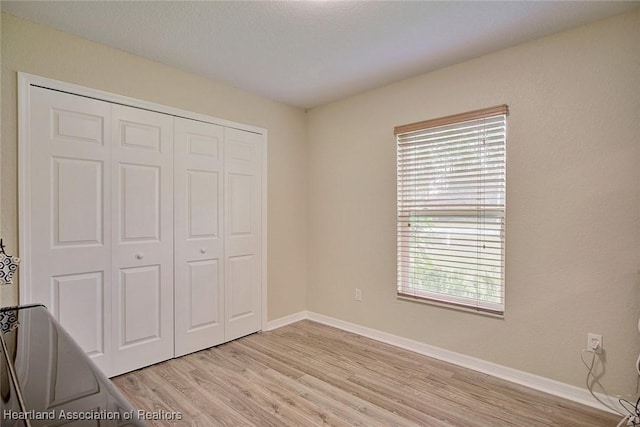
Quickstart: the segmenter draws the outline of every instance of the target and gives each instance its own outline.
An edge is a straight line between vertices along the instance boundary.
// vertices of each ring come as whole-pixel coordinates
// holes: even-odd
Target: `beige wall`
[[[2,95],[1,193],[0,232],[11,251],[17,250],[17,71],[22,71],[226,119],[267,128],[269,133],[268,148],[268,313],[271,320],[305,309],[306,257],[307,238],[306,203],[307,196],[306,179],[306,124],[304,111],[281,104],[193,74],[188,73],[8,15],[2,14],[1,40],[2,48]],[[1,305],[17,304],[17,286],[3,286],[0,290]]]
[[[331,316],[584,388],[585,370],[579,359],[588,331],[603,334],[608,369],[602,380],[610,394],[633,393],[637,384],[633,365],[640,350],[640,336],[638,332],[640,264],[640,10],[400,82],[311,110],[308,114],[310,193],[308,310]],[[503,320],[400,300],[395,298],[395,151],[393,126],[501,104],[509,104],[507,163],[506,315]],[[363,302],[353,301],[356,286],[363,290]]]
[[[640,308],[640,74],[640,11],[635,12],[449,67],[305,112],[181,71],[3,14],[1,33],[2,83],[0,232],[11,249],[17,247],[17,197],[16,74],[18,70],[267,128],[269,132],[268,230],[269,234],[269,319],[274,319],[306,309],[582,387],[585,373],[578,357],[589,332],[603,333],[608,368],[603,381],[612,395],[635,390],[634,361],[640,349],[640,335],[636,329]],[[395,149],[392,129],[396,125],[503,103],[510,105],[508,152],[507,286],[506,317],[502,320],[397,300],[395,296]],[[2,287],[0,295],[2,305],[17,303],[16,287]],[[354,302],[354,287],[362,288],[364,301]]]

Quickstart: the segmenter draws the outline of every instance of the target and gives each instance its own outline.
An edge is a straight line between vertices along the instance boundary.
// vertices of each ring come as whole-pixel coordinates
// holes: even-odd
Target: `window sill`
[[[504,319],[505,315],[504,312],[500,312],[466,306],[461,304],[451,303],[420,297],[414,297],[407,295],[397,294],[397,299],[417,303],[435,306],[452,310],[465,312],[478,315],[500,319]]]

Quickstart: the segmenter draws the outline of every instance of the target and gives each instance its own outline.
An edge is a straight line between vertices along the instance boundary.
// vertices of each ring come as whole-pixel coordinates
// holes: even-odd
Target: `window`
[[[506,165],[506,119],[508,107],[503,105],[495,107],[397,127],[394,131],[397,142],[397,292],[399,297],[442,303],[500,315],[504,314],[504,244]]]

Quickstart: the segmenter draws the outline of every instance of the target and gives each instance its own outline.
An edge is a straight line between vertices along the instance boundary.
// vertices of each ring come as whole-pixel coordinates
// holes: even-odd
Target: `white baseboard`
[[[268,330],[272,330],[301,320],[306,319],[334,327],[430,357],[490,375],[565,399],[612,413],[618,413],[601,404],[592,397],[588,390],[554,380],[451,351],[395,335],[309,311],[302,311],[267,323]],[[601,393],[595,393],[599,398],[615,407],[622,409],[617,399]]]
[[[301,311],[296,313],[280,318],[267,322],[265,330],[270,331],[305,319],[309,319],[309,315],[307,311]]]

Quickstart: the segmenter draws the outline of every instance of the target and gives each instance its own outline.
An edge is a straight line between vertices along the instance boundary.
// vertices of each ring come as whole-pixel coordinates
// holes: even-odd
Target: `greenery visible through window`
[[[506,105],[397,127],[395,131],[397,142],[397,241],[398,295],[407,298],[436,301],[499,314],[504,314],[504,236],[506,169],[506,117],[509,111]]]

